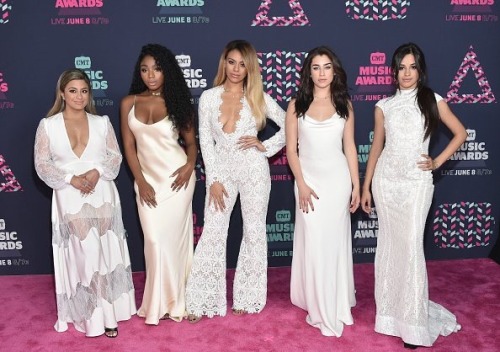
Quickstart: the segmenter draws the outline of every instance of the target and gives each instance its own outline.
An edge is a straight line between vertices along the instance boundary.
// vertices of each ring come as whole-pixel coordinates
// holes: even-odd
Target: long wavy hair
[[[416,99],[419,107],[424,117],[424,125],[425,131],[424,136],[424,140],[431,136],[438,126],[440,118],[434,91],[426,85],[427,78],[425,57],[422,50],[414,43],[410,42],[402,45],[397,48],[393,54],[391,66],[393,70],[397,89],[400,89],[398,82],[400,64],[405,56],[410,54],[414,56],[416,68],[419,75],[416,89],[417,89]]]
[[[314,83],[311,77],[311,67],[312,61],[315,57],[324,55],[328,57],[332,63],[334,72],[334,76],[330,86],[331,100],[338,114],[343,118],[347,119],[349,115],[350,97],[348,93],[347,76],[343,68],[340,60],[332,50],[326,46],[320,46],[310,50],[303,64],[300,74],[300,85],[296,97],[295,103],[296,117],[303,117],[309,108],[314,98]]]
[[[245,67],[247,71],[247,75],[244,80],[243,86],[246,98],[253,114],[256,120],[258,130],[264,129],[266,122],[266,108],[262,80],[256,51],[252,44],[244,40],[233,40],[226,45],[219,59],[218,70],[214,82],[214,86],[219,86],[224,84],[227,78],[225,70],[226,60],[229,53],[234,50],[238,51],[242,56]]]
[[[185,131],[194,126],[194,120],[195,112],[192,103],[192,96],[184,78],[183,73],[174,55],[170,50],[163,46],[158,44],[148,44],[143,46],[140,53],[135,66],[131,85],[129,90],[129,94],[133,95],[142,93],[146,91],[147,87],[141,77],[140,70],[141,63],[145,56],[149,56],[153,57],[157,66],[161,69],[164,77],[162,92],[167,112],[175,127],[179,131]]]
[[[85,111],[92,114],[97,114],[93,97],[92,89],[90,80],[86,73],[81,70],[76,68],[72,68],[65,71],[59,76],[56,86],[55,95],[55,100],[53,105],[46,115],[46,117],[52,116],[65,110],[66,105],[64,99],[62,98],[62,94],[69,83],[74,80],[83,80],[87,84],[89,91],[89,102],[85,107]]]

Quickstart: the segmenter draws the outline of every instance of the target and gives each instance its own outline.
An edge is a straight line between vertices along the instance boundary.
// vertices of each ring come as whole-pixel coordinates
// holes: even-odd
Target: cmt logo
[[[385,64],[386,60],[386,54],[384,53],[379,52],[375,52],[370,54],[370,63],[373,65],[381,65]]]
[[[9,17],[12,6],[7,3],[7,0],[0,0],[0,24],[5,24],[9,22]]]
[[[288,210],[277,210],[275,214],[275,218],[277,222],[289,222],[291,219],[291,212]]]
[[[289,101],[296,91],[296,89],[300,82],[300,70],[307,53],[303,52],[299,52],[295,53],[282,51],[275,51],[277,52],[261,53],[257,53],[260,66],[265,91],[272,96],[279,102],[284,102]]]
[[[0,219],[0,230],[5,230],[5,221],[4,219]]]
[[[310,25],[309,20],[302,7],[299,0],[288,0],[288,4],[293,13],[293,16],[276,16],[268,17],[268,14],[271,8],[272,0],[262,0],[260,5],[257,11],[255,19],[252,22],[252,26],[303,26]]]
[[[3,177],[4,181],[0,181],[0,192],[8,192],[23,191],[22,187],[17,180],[13,172],[7,164],[5,158],[0,153],[0,176]]]
[[[493,103],[497,101],[483,69],[472,46],[470,46],[449,88],[446,99],[450,103]],[[459,94],[459,90],[470,70],[474,72],[475,81],[477,82],[481,92],[480,94],[468,93]]]
[[[476,138],[476,130],[472,129],[468,129],[466,130],[467,134],[466,141],[474,141]]]
[[[360,66],[357,78],[356,79],[355,84],[358,88],[358,92],[389,92],[393,90],[393,72],[391,67],[386,64],[386,54],[382,52],[374,52],[370,54],[370,66]]]
[[[385,21],[388,20],[401,20],[406,18],[410,5],[410,1],[408,0],[353,0],[345,1],[346,13],[348,17],[354,20]]]
[[[191,68],[191,56],[182,54],[183,55],[176,55],[176,59],[183,73],[184,78],[189,88],[192,89],[192,95],[201,95],[203,89],[207,87],[207,80],[203,76],[203,70],[200,68]]]
[[[102,70],[91,70],[92,63],[91,58],[87,56],[79,56],[75,58],[74,63],[75,67],[80,69],[84,71],[88,76],[90,78],[94,97],[97,98],[106,97],[105,91],[108,87],[108,83],[107,80],[104,80],[104,75]]]
[[[461,203],[441,204],[435,212],[432,229],[434,237],[434,243],[437,247],[442,248],[468,249],[476,247],[484,247],[489,245],[493,231],[495,220],[492,214],[492,207],[491,203],[485,202],[478,203],[474,202],[459,202]]]

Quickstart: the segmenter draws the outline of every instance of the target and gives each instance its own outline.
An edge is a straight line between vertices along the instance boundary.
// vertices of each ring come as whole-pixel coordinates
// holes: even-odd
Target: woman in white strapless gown
[[[354,212],[359,207],[359,180],[356,148],[354,140],[354,115],[347,90],[346,75],[339,60],[331,50],[325,47],[318,47],[309,52],[301,72],[301,84],[296,98],[291,101],[287,112],[286,123],[287,157],[295,179],[296,210],[291,281],[291,300],[293,304],[307,311],[306,322],[320,330],[323,335],[341,337],[344,325],[354,324],[350,309],[355,305],[351,236],[350,212]]]
[[[376,103],[374,137],[369,157],[363,189],[362,208],[368,214],[371,210],[371,186],[376,205],[379,223],[377,250],[375,260],[375,290],[376,312],[375,332],[400,337],[404,342],[405,347],[413,349],[419,346],[431,346],[439,335],[447,335],[460,329],[453,314],[440,305],[428,300],[428,286],[423,244],[424,229],[433,194],[432,172],[447,160],[465,140],[467,132],[442,98],[425,85],[425,60],[422,52],[415,44],[409,43],[399,47],[393,55],[392,66],[397,84],[397,90],[394,95]],[[442,152],[433,159],[428,154],[430,136],[436,129],[440,120],[453,132],[453,138]]]
[[[145,323],[156,325],[160,320],[169,318],[176,321],[181,321],[185,315],[185,287],[193,256],[193,240],[192,199],[195,186],[195,178],[194,169],[197,152],[194,129],[194,112],[190,101],[191,97],[181,71],[173,54],[166,48],[154,43],[143,47],[137,62],[129,97],[123,99],[121,107],[121,127],[126,157],[130,168],[134,176],[137,205],[144,238],[144,252],[146,264],[146,280],[142,303],[137,314],[145,319]],[[185,147],[178,144],[181,137]]]

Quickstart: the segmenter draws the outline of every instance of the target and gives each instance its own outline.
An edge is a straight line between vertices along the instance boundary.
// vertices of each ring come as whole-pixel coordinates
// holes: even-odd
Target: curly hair
[[[416,99],[419,107],[424,117],[424,126],[425,128],[424,141],[437,129],[440,118],[434,91],[426,85],[427,78],[425,57],[423,51],[414,43],[410,42],[410,43],[403,44],[396,49],[393,55],[391,64],[394,74],[397,89],[399,89],[398,79],[400,66],[403,59],[406,55],[413,55],[415,60],[415,64],[419,77],[416,88],[417,90]]]
[[[164,79],[162,92],[168,114],[174,125],[178,131],[185,131],[194,126],[194,122],[195,112],[192,103],[192,96],[184,78],[183,73],[174,55],[170,50],[163,46],[158,44],[148,44],[143,46],[135,65],[132,82],[129,91],[130,95],[139,94],[147,90],[147,86],[143,81],[141,77],[140,68],[142,60],[147,56],[153,57],[157,66],[161,69]]]
[[[331,60],[335,75],[330,86],[331,98],[337,113],[343,118],[347,118],[349,114],[349,107],[350,97],[348,93],[347,76],[345,71],[342,66],[341,61],[331,49],[325,46],[319,46],[309,51],[301,69],[300,85],[296,97],[295,106],[297,118],[298,117],[304,116],[308,109],[314,98],[313,94],[314,84],[311,77],[311,66],[313,57],[325,55]]]

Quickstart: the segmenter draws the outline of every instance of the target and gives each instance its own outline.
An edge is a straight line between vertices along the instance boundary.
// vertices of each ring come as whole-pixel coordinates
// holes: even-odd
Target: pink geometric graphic
[[[433,227],[434,241],[435,245],[439,248],[447,248],[466,249],[476,247],[484,247],[489,245],[495,222],[492,212],[492,204],[485,202],[480,203],[470,202],[459,202],[461,203],[443,204],[439,206],[434,215]]]
[[[17,180],[14,174],[10,168],[6,163],[5,158],[0,153],[0,174],[4,177],[6,182],[0,182],[0,192],[8,192],[23,191],[22,187]]]
[[[309,21],[301,5],[299,0],[289,0],[288,2],[290,7],[293,12],[294,16],[284,17],[286,16],[268,17],[268,15],[273,0],[262,0],[261,4],[258,9],[256,14],[256,18],[252,22],[252,26],[304,26],[309,25]]]
[[[12,8],[12,6],[8,4],[7,5],[7,0],[0,0],[0,24],[4,24],[9,22],[9,10],[13,9]]]
[[[492,103],[496,102],[496,99],[482,67],[472,46],[470,46],[469,50],[466,54],[458,70],[456,75],[449,88],[446,100],[450,103]],[[462,84],[465,77],[466,77],[470,68],[473,71],[476,79],[483,94],[458,94],[458,91]]]
[[[283,51],[275,51],[277,52],[261,53],[257,54],[260,66],[265,91],[280,102],[285,101],[289,101],[296,91],[296,89],[300,82],[300,70],[304,59],[307,53],[303,52],[294,53]]]
[[[346,13],[351,19],[356,20],[382,21],[391,20],[405,19],[411,2],[408,0],[345,0]]]

